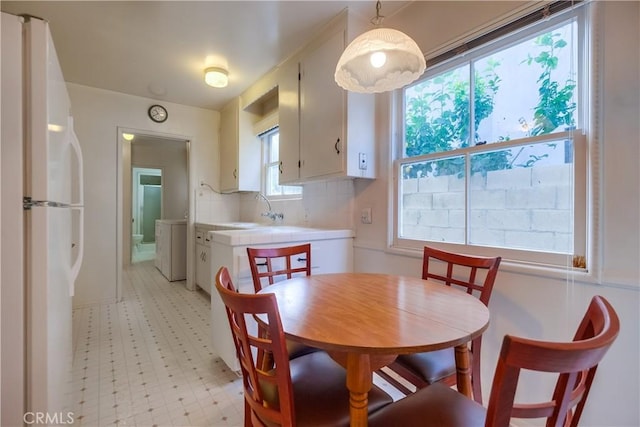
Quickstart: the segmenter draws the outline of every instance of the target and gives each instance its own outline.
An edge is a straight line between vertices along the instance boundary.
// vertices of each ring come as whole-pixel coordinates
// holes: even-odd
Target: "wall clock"
[[[149,107],[148,114],[149,116],[154,122],[161,123],[167,120],[168,116],[168,113],[165,107],[156,104]]]

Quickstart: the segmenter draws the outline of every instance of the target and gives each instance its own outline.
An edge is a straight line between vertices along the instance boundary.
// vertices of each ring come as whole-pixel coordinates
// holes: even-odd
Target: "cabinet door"
[[[239,158],[238,149],[238,131],[239,115],[238,101],[234,100],[227,105],[221,112],[220,141],[220,185],[222,191],[236,191],[238,188],[238,162]]]
[[[195,284],[200,287],[204,287],[203,276],[203,269],[204,265],[203,254],[203,245],[196,244],[196,255],[195,280]]]
[[[212,282],[212,278],[210,278],[210,264],[209,247],[202,245],[198,244],[196,247],[196,285],[203,289],[208,293],[210,292],[210,287]]]
[[[344,48],[344,30],[336,33],[302,59],[300,65],[301,69],[300,90],[300,129],[301,179],[344,173],[345,133],[345,110],[346,96],[345,91],[336,84],[334,80],[335,67]]]
[[[279,151],[280,169],[279,184],[295,183],[299,178],[300,144],[299,123],[299,64],[296,62],[287,66],[282,70],[281,79],[279,83],[278,94],[279,103],[278,107],[279,121]]]
[[[344,272],[353,272],[353,238],[344,238],[342,239],[320,240],[311,242],[312,274],[324,274]]]
[[[240,97],[236,97],[221,111],[220,144],[220,183],[222,192],[247,191],[260,191],[261,152],[260,141],[253,133],[253,123],[257,120],[255,114],[242,110]]]
[[[211,271],[211,248],[208,246],[203,246],[203,276],[201,288],[210,294],[212,290],[212,286],[214,282],[214,277]]]

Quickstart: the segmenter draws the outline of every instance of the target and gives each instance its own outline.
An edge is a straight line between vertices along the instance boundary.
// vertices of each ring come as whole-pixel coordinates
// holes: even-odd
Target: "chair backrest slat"
[[[483,257],[473,256],[443,251],[425,245],[424,249],[422,278],[440,281],[449,286],[456,285],[472,295],[476,291],[481,302],[488,306],[501,260],[501,257]],[[482,340],[482,335],[472,340],[470,350],[472,354],[472,383],[474,398],[478,403],[482,403],[482,396],[480,374],[480,356]],[[433,260],[446,264],[446,274],[442,275]]]
[[[484,304],[488,306],[489,301],[498,270],[501,261],[501,257],[484,257],[472,256],[444,251],[427,246],[424,246],[422,279],[433,279],[444,282],[448,286],[454,284],[464,288],[467,293],[471,294],[475,291],[479,291],[480,295],[479,298]],[[446,275],[439,274],[436,270],[435,264],[430,261],[436,260],[446,264]],[[484,272],[484,275],[479,274],[480,271]]]
[[[618,335],[620,327],[619,318],[613,308],[604,297],[594,296],[572,342],[555,342],[539,341],[507,335],[504,339],[495,374],[487,412],[486,426],[499,427],[508,427],[511,417],[520,418],[547,418],[546,426],[577,426],[592,384],[598,365]],[[520,404],[514,403],[519,374],[522,369],[554,373],[559,375],[552,397],[549,401],[532,404]]]
[[[236,292],[227,269],[223,266],[216,275],[215,286],[225,306],[242,372],[243,384],[245,396],[245,417],[250,417],[254,426],[274,424],[286,427],[295,426],[293,395],[288,356],[285,339],[276,299],[274,294],[241,294]],[[246,319],[262,318],[258,323],[257,333],[251,333],[256,329],[251,327]],[[262,365],[266,359],[272,362],[266,367]],[[271,356],[268,358],[262,356],[267,353]]]
[[[274,284],[277,280],[290,279],[298,275],[304,275],[309,276],[311,273],[311,244],[306,244],[277,248],[247,248],[247,251],[255,292],[259,292],[265,286]]]

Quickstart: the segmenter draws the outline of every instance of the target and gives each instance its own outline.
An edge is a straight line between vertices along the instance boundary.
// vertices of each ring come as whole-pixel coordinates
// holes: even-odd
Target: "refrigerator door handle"
[[[77,164],[78,186],[78,197],[77,202],[72,201],[72,206],[76,206],[80,207],[84,205],[84,187],[83,164],[83,158],[82,151],[80,146],[79,141],[73,127],[73,117],[69,116],[68,119],[68,125],[69,139],[72,147],[76,155]]]
[[[83,258],[84,250],[84,191],[83,160],[82,153],[78,139],[73,127],[73,117],[68,117],[68,126],[69,138],[72,147],[76,155],[78,180],[78,196],[77,203],[72,203],[71,208],[79,213],[78,226],[78,254],[71,268],[69,287],[70,296],[74,296],[75,288],[75,280],[77,279]]]
[[[78,229],[78,253],[76,258],[71,268],[70,275],[69,290],[70,296],[74,296],[75,286],[75,281],[78,276],[80,268],[82,264],[84,249],[84,208],[79,206],[74,206],[70,208],[79,212]]]

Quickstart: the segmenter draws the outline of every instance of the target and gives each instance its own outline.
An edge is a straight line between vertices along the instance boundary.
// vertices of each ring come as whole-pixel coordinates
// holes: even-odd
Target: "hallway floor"
[[[153,260],[134,264],[123,272],[123,299],[122,303],[97,306],[73,310],[74,351],[72,392],[75,426],[241,426],[243,413],[242,382],[212,351],[210,329],[209,295],[186,290],[183,282],[168,282],[153,265]]]
[[[132,263],[135,263],[143,261],[154,260],[156,255],[155,250],[156,252],[156,247],[155,243],[141,243],[137,245],[132,245]]]

